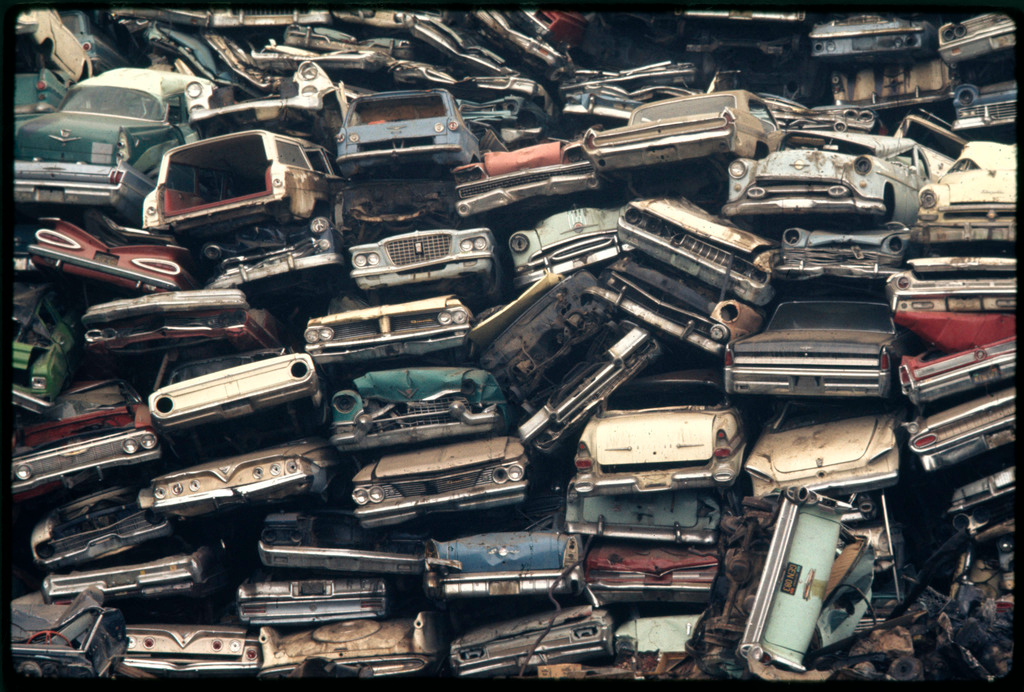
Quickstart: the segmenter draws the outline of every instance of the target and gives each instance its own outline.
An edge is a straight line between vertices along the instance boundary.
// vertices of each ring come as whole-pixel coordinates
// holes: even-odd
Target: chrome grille
[[[379,324],[377,320],[367,320],[365,321],[339,325],[332,327],[334,334],[332,341],[360,338],[379,335],[381,332]]]
[[[644,230],[660,237],[674,247],[682,248],[691,254],[702,258],[713,264],[719,265],[724,269],[729,267],[731,260],[731,271],[746,276],[755,281],[762,283],[767,282],[768,278],[766,273],[758,269],[749,261],[734,254],[731,254],[697,238],[691,234],[673,227],[662,220],[650,214],[643,214],[641,226]]]
[[[405,315],[399,315],[391,317],[391,331],[396,332],[411,331],[435,328],[439,326],[436,316],[437,312],[433,311],[428,313],[420,313]]]
[[[437,495],[470,488],[479,485],[493,483],[493,467],[489,468],[479,469],[453,474],[446,474],[439,478],[398,482],[384,486],[385,496],[389,498],[398,497],[414,497],[432,495]]]
[[[963,434],[979,429],[1008,417],[1012,418],[1015,414],[1015,402],[1010,402],[994,407],[984,412],[932,428],[931,432],[935,434],[940,441],[952,439]]]
[[[123,538],[127,538],[159,525],[145,520],[145,512],[137,511],[110,525],[52,540],[48,543],[54,550],[55,554],[65,554],[78,552],[87,548],[89,544],[104,536],[117,536]],[[166,523],[166,518],[159,523]]]
[[[449,395],[428,401],[416,401],[396,404],[388,416],[375,420],[372,430],[372,434],[378,434],[396,430],[435,425],[443,425],[455,422],[449,411],[450,404],[455,401],[461,401],[469,410],[470,406],[464,396]]]
[[[584,162],[579,164],[561,167],[544,171],[528,172],[513,176],[505,176],[486,181],[461,185],[456,187],[457,196],[461,199],[467,199],[500,188],[508,188],[541,182],[560,175],[587,175],[594,172],[593,164],[589,162]]]
[[[80,453],[71,457],[55,452],[53,455],[27,462],[27,464],[32,471],[33,477],[60,472],[66,473],[78,469],[87,467],[93,464],[126,456],[122,448],[123,437],[115,440],[97,443],[86,448]],[[18,466],[24,463],[14,459],[13,464]],[[139,449],[140,453],[146,451]]]
[[[789,250],[782,253],[784,263],[793,263],[806,262],[812,265],[841,265],[863,267],[898,267],[902,265],[903,255],[891,255],[875,251],[866,251],[859,247],[834,247],[829,249],[801,250]]]
[[[962,119],[974,117],[980,117],[993,120],[1000,119],[1015,119],[1017,107],[1016,101],[1008,101],[1000,103],[976,106],[964,107],[959,110],[958,117]]]
[[[383,246],[392,264],[397,266],[401,266],[439,259],[449,255],[451,247],[451,235],[442,233],[410,238],[403,238],[384,242]]]

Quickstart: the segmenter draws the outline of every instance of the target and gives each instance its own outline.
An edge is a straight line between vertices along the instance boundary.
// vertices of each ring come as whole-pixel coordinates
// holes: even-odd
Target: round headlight
[[[354,266],[361,268],[366,266],[367,262],[367,258],[366,255],[360,255],[356,255],[353,259]]]
[[[441,311],[437,316],[437,320],[440,324],[445,325],[451,324],[453,319],[451,313],[445,311]]]
[[[509,246],[512,251],[517,253],[521,253],[527,250],[529,246],[529,239],[524,233],[516,233],[511,236],[509,240]]]
[[[135,438],[131,438],[123,441],[122,446],[123,451],[128,454],[134,454],[139,448],[139,443]]]
[[[149,450],[154,449],[157,445],[157,437],[153,434],[145,434],[140,438],[140,442],[143,448]]]
[[[460,249],[465,252],[470,252],[473,248],[473,241],[470,239],[463,239],[460,243]]]
[[[453,120],[448,122],[448,129],[453,132],[457,130],[459,126],[458,122]]]
[[[860,156],[854,162],[854,168],[855,172],[861,175],[865,175],[871,171],[872,167],[872,162],[867,156]]]
[[[741,178],[747,173],[747,167],[746,163],[740,160],[734,160],[729,164],[728,169],[729,175],[735,178]]]
[[[919,200],[921,208],[928,209],[934,207],[937,203],[937,197],[934,191],[930,189],[924,189],[920,194]]]
[[[788,245],[796,245],[802,237],[802,232],[797,229],[788,229],[783,232],[782,238],[783,242]]]
[[[17,468],[15,472],[16,477],[21,480],[26,480],[30,478],[32,474],[31,470],[27,465],[22,465]]]
[[[368,494],[369,498],[372,502],[377,503],[383,501],[384,497],[384,492],[382,488],[378,486],[374,486],[369,489]]]
[[[197,82],[190,82],[186,88],[186,95],[191,98],[196,98],[200,96],[203,90],[201,83]]]
[[[318,330],[318,336],[320,340],[324,341],[328,341],[332,339],[334,335],[333,329],[329,327],[320,327]]]
[[[350,133],[349,138],[350,142],[355,143],[359,142],[359,137],[357,133]]]
[[[356,398],[348,394],[339,393],[333,397],[332,403],[335,409],[339,412],[344,414],[352,411],[356,407]]]
[[[459,324],[465,324],[468,320],[468,315],[465,311],[461,310],[452,310],[451,313],[454,323]]]
[[[727,340],[729,335],[729,330],[724,325],[718,324],[713,324],[710,330],[710,335],[712,339],[719,342],[723,342]]]
[[[473,240],[473,248],[478,251],[482,251],[486,249],[488,245],[486,238],[482,237],[478,237]]]
[[[317,342],[319,338],[319,331],[317,327],[312,327],[305,330],[304,334],[304,338],[307,343],[312,344]]]
[[[524,468],[518,464],[514,464],[507,467],[506,469],[509,479],[514,482],[518,481],[522,479],[524,475]]]
[[[366,256],[367,261],[370,266],[377,266],[380,262],[380,258],[377,254],[373,253],[368,253]]]
[[[319,75],[315,65],[311,63],[304,63],[300,68],[300,76],[306,80],[313,80]]]
[[[369,500],[369,496],[367,492],[364,488],[356,488],[352,493],[352,497],[355,502],[360,505],[366,504]]]
[[[434,124],[434,131],[437,133],[441,133],[444,131],[445,127],[442,123],[439,122]]]

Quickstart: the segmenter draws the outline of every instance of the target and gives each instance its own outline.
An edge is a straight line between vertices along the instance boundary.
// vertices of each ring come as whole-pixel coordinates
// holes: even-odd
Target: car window
[[[630,124],[637,124],[667,119],[680,118],[698,114],[717,115],[727,108],[736,108],[736,97],[730,93],[711,96],[698,98],[686,98],[682,100],[662,103],[658,102],[637,108],[631,115]]]
[[[66,112],[90,113],[117,116],[155,121],[162,121],[164,114],[163,104],[156,98],[142,91],[120,87],[98,86],[89,86],[70,89],[60,110]]]
[[[321,149],[303,149],[312,167],[315,171],[329,175],[333,175],[333,171],[328,160]]]
[[[816,401],[812,403],[793,401],[786,402],[783,407],[782,412],[768,427],[771,432],[781,432],[816,425],[855,418],[868,415],[881,415],[885,413],[885,407],[884,403],[867,400],[863,401],[850,400],[837,403]]]
[[[773,117],[770,111],[765,104],[751,100],[748,105],[750,113],[761,121],[766,132],[772,132],[778,129]]]
[[[800,301],[779,304],[767,329],[772,331],[787,330],[851,330],[890,333],[895,332],[889,307],[885,304],[873,303],[856,303]]]
[[[350,110],[347,126],[354,126],[408,120],[431,118],[444,118],[448,116],[448,111],[441,96],[436,94],[421,96],[412,96],[401,99],[373,99],[355,103]]]
[[[972,170],[980,170],[981,167],[971,160],[969,159],[961,159],[954,164],[949,171],[950,173],[957,172],[962,172]]]
[[[294,144],[277,139],[276,143],[279,161],[284,164],[305,169],[311,168],[304,155],[301,148]]]

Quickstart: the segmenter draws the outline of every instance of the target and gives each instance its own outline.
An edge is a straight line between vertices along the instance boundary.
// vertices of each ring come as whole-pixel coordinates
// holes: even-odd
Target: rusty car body
[[[309,578],[303,579],[246,581],[238,587],[236,598],[239,619],[248,625],[306,625],[369,618],[387,618],[391,605],[391,591],[386,580],[378,578],[338,577],[323,579]]]
[[[603,543],[589,550],[583,566],[587,593],[595,606],[602,607],[611,603],[671,602],[704,603],[710,598],[712,584],[718,571],[719,561],[713,550],[706,549],[620,542]]]
[[[935,350],[927,351],[915,357],[904,356],[899,367],[901,386],[905,395],[914,403],[920,406],[928,402],[1009,379],[1015,377],[1016,339],[1015,335],[955,353],[945,353]]]
[[[229,676],[255,675],[260,667],[260,646],[255,634],[244,627],[225,625],[153,624],[134,624],[126,628],[127,647],[122,660],[123,665],[162,677]]]
[[[988,393],[927,416],[921,415],[903,425],[911,436],[907,447],[917,455],[925,471],[932,471],[956,464],[990,450],[1015,441],[1015,386]]]

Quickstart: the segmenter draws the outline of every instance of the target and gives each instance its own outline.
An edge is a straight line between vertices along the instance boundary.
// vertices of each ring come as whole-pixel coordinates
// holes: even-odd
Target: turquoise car
[[[450,367],[429,367],[371,372],[354,380],[354,388],[337,392],[332,398],[333,424],[331,440],[342,452],[411,444],[454,437],[505,436],[510,424],[509,412],[504,395],[492,375],[484,370]]]

